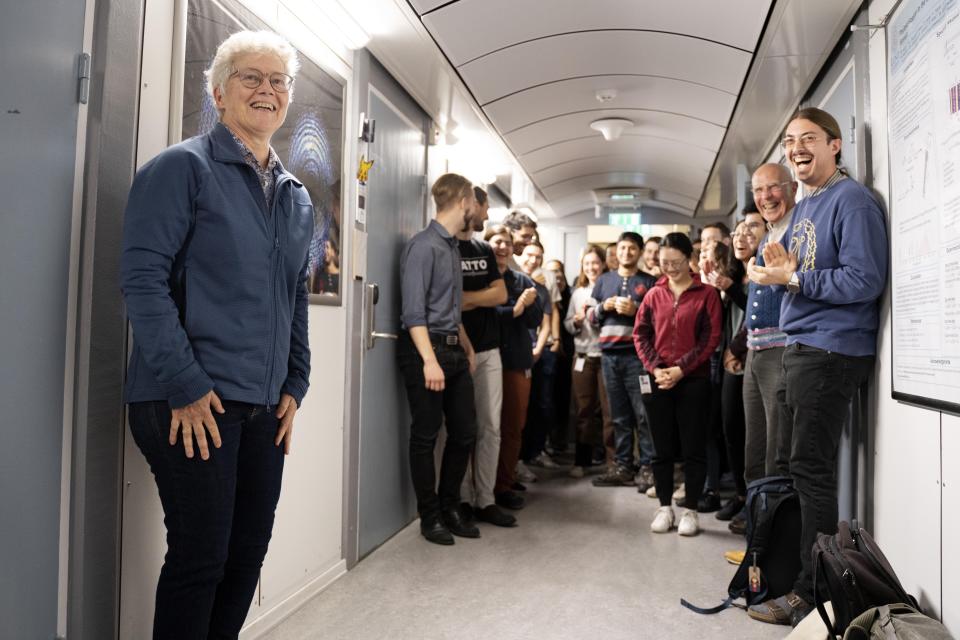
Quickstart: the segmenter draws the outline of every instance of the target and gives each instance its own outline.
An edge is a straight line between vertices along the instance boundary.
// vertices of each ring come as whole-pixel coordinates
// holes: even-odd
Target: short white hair
[[[295,77],[300,67],[296,49],[283,37],[271,31],[240,31],[231,35],[218,46],[215,56],[210,66],[205,72],[208,93],[213,97],[214,88],[219,88],[223,93],[226,82],[235,69],[235,62],[238,58],[249,55],[274,55],[281,60],[288,75]]]

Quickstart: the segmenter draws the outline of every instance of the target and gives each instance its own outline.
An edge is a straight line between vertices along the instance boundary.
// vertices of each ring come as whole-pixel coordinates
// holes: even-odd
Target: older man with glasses
[[[745,478],[748,483],[776,473],[775,461],[779,418],[776,391],[780,381],[780,365],[787,336],[780,328],[780,308],[785,289],[777,285],[762,285],[751,281],[749,288],[745,321],[748,351],[745,365],[743,395],[746,426]],[[761,165],[754,173],[752,179],[754,201],[767,225],[767,234],[757,252],[756,265],[764,266],[762,251],[767,244],[781,242],[789,224],[791,213],[795,205],[796,184],[786,166],[773,163]]]

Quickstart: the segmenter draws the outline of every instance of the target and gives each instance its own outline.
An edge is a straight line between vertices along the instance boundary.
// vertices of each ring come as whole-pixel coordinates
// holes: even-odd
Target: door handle
[[[377,332],[375,325],[375,307],[379,299],[379,286],[375,283],[368,283],[365,289],[365,316],[367,324],[366,341],[366,349],[369,350],[375,346],[376,339],[390,339],[397,340],[398,336],[396,334]]]

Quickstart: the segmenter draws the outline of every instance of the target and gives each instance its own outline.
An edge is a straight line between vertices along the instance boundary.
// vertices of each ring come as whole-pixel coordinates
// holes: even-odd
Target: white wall
[[[891,328],[888,294],[884,302],[872,407],[874,416],[872,494],[873,533],[899,575],[906,589],[918,597],[929,612],[940,615],[953,634],[960,635],[960,553],[952,543],[960,537],[960,470],[955,461],[960,454],[960,418],[896,402],[891,397]],[[872,133],[873,186],[887,204],[890,194],[887,129],[886,51],[883,30],[872,32],[869,47],[870,106],[869,123]],[[894,0],[874,0],[869,6],[869,23],[878,24],[895,4]]]

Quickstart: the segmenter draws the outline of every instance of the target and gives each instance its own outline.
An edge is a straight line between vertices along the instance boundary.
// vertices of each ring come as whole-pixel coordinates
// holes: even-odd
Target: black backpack
[[[916,600],[905,592],[893,568],[869,533],[854,520],[852,524],[840,521],[837,534],[818,534],[812,550],[815,604],[827,627],[834,636],[843,634],[853,620],[872,607],[900,603],[904,603],[919,609]],[[828,599],[832,604],[835,620],[832,625],[823,606]]]
[[[745,598],[747,607],[789,593],[801,570],[800,549],[801,520],[799,498],[790,477],[772,476],[752,481],[747,487],[746,510],[746,554],[728,587],[728,596],[722,604],[711,608],[697,607],[681,598],[681,604],[692,611],[703,614],[717,613],[730,607],[737,598]],[[755,583],[750,585],[752,572],[756,577]]]

